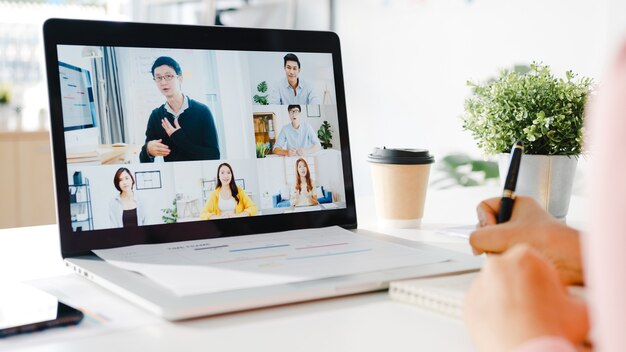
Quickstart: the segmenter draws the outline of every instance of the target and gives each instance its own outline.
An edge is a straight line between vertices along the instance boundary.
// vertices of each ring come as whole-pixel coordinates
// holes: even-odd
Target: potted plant
[[[323,148],[325,149],[332,148],[331,139],[332,141],[332,134],[331,127],[328,121],[323,121],[323,122],[318,131],[317,130],[317,134]]]
[[[462,117],[463,128],[471,132],[478,145],[487,154],[499,154],[501,181],[508,168],[508,154],[516,140],[522,140],[524,144],[524,152],[517,187],[517,194],[533,196],[555,217],[564,219],[567,213],[578,157],[582,152],[584,107],[592,87],[592,79],[583,77],[579,78],[571,71],[567,71],[564,78],[555,78],[547,65],[533,63],[526,74],[517,70],[509,71],[503,70],[496,79],[482,84],[468,82],[473,94],[465,102],[465,113]]]
[[[256,144],[256,157],[259,158],[265,158],[269,150],[269,148],[267,144],[266,143],[258,142]]]
[[[176,197],[172,203],[173,207],[171,208],[165,208],[160,210],[163,212],[162,219],[164,223],[169,224],[176,223],[178,219],[177,201]]]
[[[268,94],[263,94],[267,92],[268,88],[266,81],[261,81],[257,86],[257,91],[261,94],[256,94],[253,96],[253,100],[256,104],[263,105],[268,105],[269,103],[268,98]]]
[[[10,102],[11,98],[11,90],[9,86],[7,85],[0,85],[0,106],[5,105],[6,105]]]

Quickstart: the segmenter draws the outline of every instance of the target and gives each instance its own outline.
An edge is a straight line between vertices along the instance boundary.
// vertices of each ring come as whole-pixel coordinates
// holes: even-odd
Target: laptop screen
[[[152,48],[112,46],[57,45],[60,89],[63,115],[70,212],[72,230],[78,234],[96,230],[253,217],[277,216],[297,212],[322,212],[346,207],[339,128],[332,57],[330,53]]]
[[[339,41],[335,33],[323,32],[211,27],[52,19],[44,23],[44,42],[49,94],[58,219],[63,256],[86,254],[93,249],[252,234],[337,225],[356,228],[356,216]]]
[[[52,19],[44,24],[44,41],[50,100],[51,129],[56,185],[58,219],[63,256],[78,255],[96,249],[144,243],[157,243],[241,235],[337,225],[356,228],[356,216],[339,42],[335,33],[320,32],[188,26]]]

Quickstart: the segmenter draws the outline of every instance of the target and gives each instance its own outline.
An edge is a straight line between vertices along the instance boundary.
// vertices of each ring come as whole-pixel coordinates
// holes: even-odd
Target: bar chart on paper
[[[381,270],[443,262],[447,257],[418,249],[363,237],[338,227],[300,230],[275,233],[181,242],[133,246],[93,251],[100,257],[110,263],[124,269],[139,272],[179,296],[208,293],[297,282],[337,276],[364,273]]]

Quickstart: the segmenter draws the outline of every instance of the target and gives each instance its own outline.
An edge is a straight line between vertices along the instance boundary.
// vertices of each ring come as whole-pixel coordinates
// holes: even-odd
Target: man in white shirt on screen
[[[307,123],[300,120],[301,105],[290,105],[287,107],[291,123],[285,125],[281,130],[273,149],[273,154],[284,156],[302,156],[314,153],[321,149],[320,142],[313,128]]]
[[[275,105],[301,104],[304,105],[315,105],[320,104],[320,98],[314,90],[312,84],[302,80],[299,76],[301,68],[301,64],[297,56],[292,53],[284,55],[284,68],[286,76],[285,78],[280,80],[270,96],[270,104]]]

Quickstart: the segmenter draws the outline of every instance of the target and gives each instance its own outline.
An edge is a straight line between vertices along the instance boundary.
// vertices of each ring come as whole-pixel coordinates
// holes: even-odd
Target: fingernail
[[[486,226],[486,221],[484,213],[480,212],[479,211],[478,217],[479,221],[479,225],[482,227]]]

